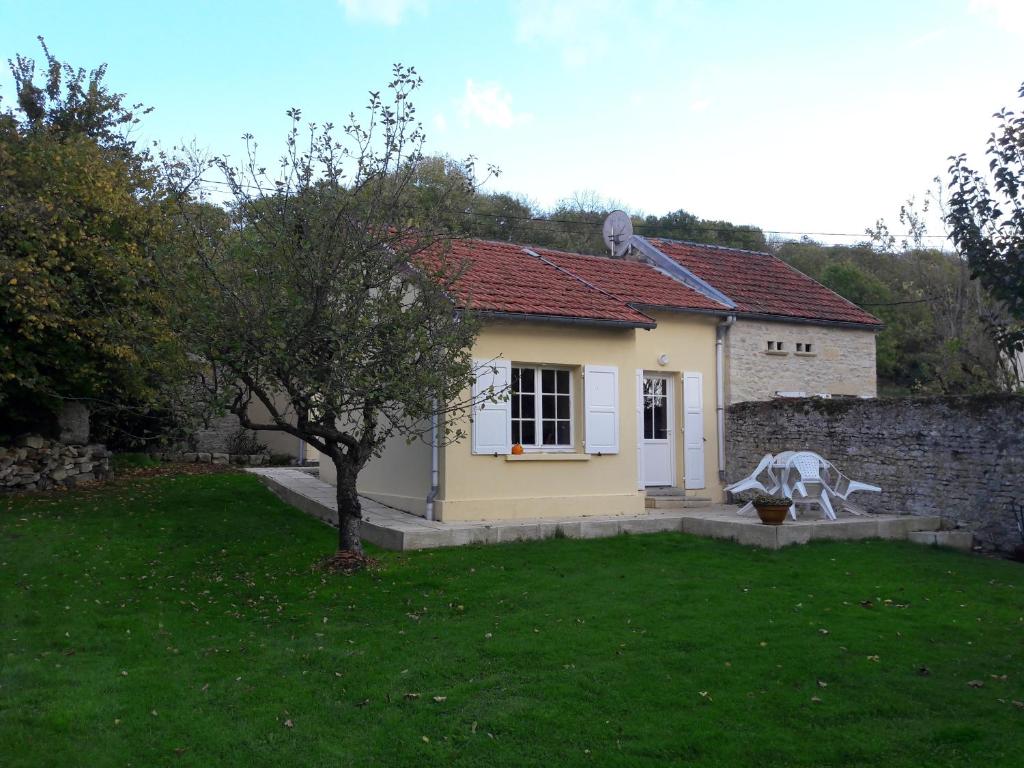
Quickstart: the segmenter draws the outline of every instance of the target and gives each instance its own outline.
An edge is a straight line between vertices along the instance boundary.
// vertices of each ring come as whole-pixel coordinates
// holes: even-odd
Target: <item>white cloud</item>
[[[448,131],[448,122],[443,113],[437,112],[433,118],[433,124],[438,131],[443,133]]]
[[[1020,0],[970,0],[968,7],[971,13],[991,17],[1002,30],[1024,37],[1024,3]]]
[[[589,61],[599,58],[609,50],[611,30],[602,28],[612,5],[608,0],[519,0],[513,7],[517,18],[516,29],[517,38],[520,42],[535,43],[549,43],[560,47],[563,61],[569,68],[583,68]]]
[[[707,99],[700,98],[702,99],[696,99],[691,102],[689,107],[692,112],[698,113],[706,111],[710,105],[710,101]]]
[[[466,81],[465,95],[459,101],[459,110],[464,119],[474,119],[487,126],[506,128],[532,121],[533,117],[530,113],[515,113],[512,108],[512,97],[500,84],[494,83],[475,84],[471,79]]]
[[[427,9],[427,0],[339,0],[340,5],[344,8],[346,16],[349,20],[384,24],[388,26],[395,26],[401,23],[409,12],[425,13]]]
[[[694,7],[694,0],[649,0],[645,2],[624,3],[614,0],[516,0],[512,7],[516,25],[516,39],[523,43],[551,46],[560,51],[563,63],[569,68],[578,70],[615,55],[637,55],[646,51],[655,56],[669,46],[678,45],[677,35],[686,28]]]

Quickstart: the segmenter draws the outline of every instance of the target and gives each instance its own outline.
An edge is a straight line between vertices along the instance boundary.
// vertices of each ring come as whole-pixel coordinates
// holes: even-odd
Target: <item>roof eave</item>
[[[882,330],[885,325],[880,323],[876,324],[814,318],[805,318],[792,316],[762,313],[746,312],[739,310],[722,310],[702,308],[689,308],[666,305],[659,305],[640,302],[630,302],[629,306],[641,311],[659,311],[684,314],[696,314],[715,317],[723,317],[734,316],[740,319],[760,320],[774,322],[807,325],[817,325],[831,327],[842,327],[876,331]]]
[[[742,319],[761,320],[775,322],[850,328],[865,330],[879,331],[884,328],[884,324],[814,318],[809,318],[776,314],[749,312],[738,310],[731,313]]]
[[[629,328],[652,329],[656,327],[656,322],[652,321],[648,322],[556,315],[533,313],[507,312],[492,310],[469,310],[473,316],[486,320],[518,322],[538,322],[567,325],[576,325],[607,328]]]

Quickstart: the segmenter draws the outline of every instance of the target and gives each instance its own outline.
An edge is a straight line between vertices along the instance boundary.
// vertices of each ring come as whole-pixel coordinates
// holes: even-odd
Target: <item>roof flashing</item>
[[[736,304],[729,297],[665,254],[641,236],[633,235],[630,240],[630,245],[636,248],[649,259],[652,266],[674,279],[708,298],[717,302],[729,309],[736,309]]]

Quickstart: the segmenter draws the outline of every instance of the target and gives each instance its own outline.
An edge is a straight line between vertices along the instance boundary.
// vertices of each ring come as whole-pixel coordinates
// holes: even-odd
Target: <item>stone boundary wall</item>
[[[269,465],[271,456],[265,453],[253,454],[231,454],[223,452],[170,452],[154,452],[149,454],[159,461],[176,462],[218,464],[223,465],[260,466]]]
[[[851,497],[872,512],[941,516],[957,526],[971,530],[983,546],[1006,551],[1021,543],[1010,503],[1024,503],[1024,395],[985,395],[981,396],[848,400],[805,399],[739,403],[728,407],[725,445],[727,481],[733,482],[750,474],[765,453],[805,449],[814,451],[833,461],[848,477],[882,486],[882,494],[862,492]]]
[[[18,440],[14,447],[0,447],[0,491],[18,491],[43,490],[59,486],[73,487],[80,483],[94,480],[109,474],[109,453],[103,445],[69,445],[35,436],[28,436]]]

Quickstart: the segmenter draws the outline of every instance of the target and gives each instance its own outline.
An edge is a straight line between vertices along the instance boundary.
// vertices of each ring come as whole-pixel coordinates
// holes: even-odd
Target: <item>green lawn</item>
[[[798,766],[1024,765],[1024,696],[1024,569],[1018,564],[890,542],[818,544],[773,553],[674,534],[587,541],[564,540],[405,554],[379,553],[381,569],[351,577],[323,576],[309,566],[334,546],[334,531],[278,502],[249,475],[227,474],[127,479],[112,488],[0,500],[0,764],[5,766],[214,765],[332,766],[474,765],[489,766],[638,765]]]

